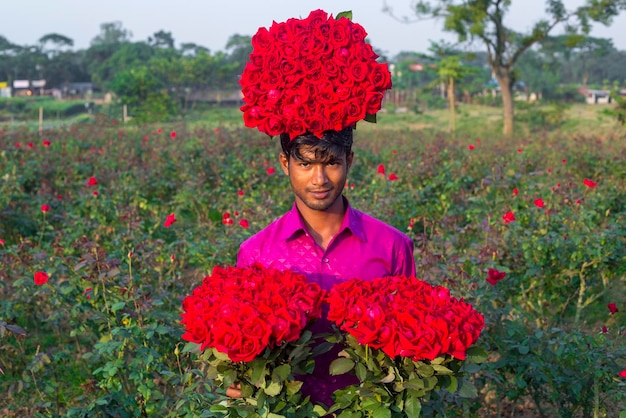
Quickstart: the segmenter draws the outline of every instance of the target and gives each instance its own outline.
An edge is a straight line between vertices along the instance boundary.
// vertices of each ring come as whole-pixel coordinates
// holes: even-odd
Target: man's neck
[[[300,200],[296,199],[296,205],[301,216],[309,233],[320,247],[325,250],[332,239],[340,230],[346,210],[346,203],[341,195],[334,204],[326,210],[322,211],[312,209],[303,204]]]

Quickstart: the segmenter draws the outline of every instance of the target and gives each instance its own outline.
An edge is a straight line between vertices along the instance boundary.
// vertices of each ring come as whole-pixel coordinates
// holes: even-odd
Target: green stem
[[[44,210],[43,213],[43,217],[41,231],[40,236],[38,242],[38,246],[41,246],[41,243],[43,238],[45,227],[46,216],[46,212]]]

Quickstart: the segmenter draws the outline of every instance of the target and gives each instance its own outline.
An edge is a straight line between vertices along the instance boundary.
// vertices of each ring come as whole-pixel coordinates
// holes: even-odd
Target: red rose
[[[49,276],[46,272],[38,271],[34,273],[34,284],[38,286],[40,286],[48,282],[49,278]]]

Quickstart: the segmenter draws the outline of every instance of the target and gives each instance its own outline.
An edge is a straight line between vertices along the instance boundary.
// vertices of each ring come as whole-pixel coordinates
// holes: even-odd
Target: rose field
[[[10,417],[67,416],[71,417],[224,416],[210,407],[226,400],[225,395],[213,385],[204,363],[182,338],[181,301],[216,266],[235,265],[238,245],[291,207],[294,199],[278,163],[279,142],[255,130],[243,128],[241,113],[235,108],[215,110],[198,119],[151,125],[127,124],[100,115],[92,120],[37,131],[25,125],[0,125],[0,415]],[[442,386],[422,408],[422,416],[473,417],[626,417],[626,131],[590,106],[576,105],[556,125],[536,126],[521,111],[515,138],[502,137],[499,109],[462,106],[454,135],[447,132],[446,112],[379,114],[377,124],[359,123],[354,140],[355,160],[344,191],[351,204],[407,233],[414,241],[418,278],[445,287],[485,316],[485,328],[476,345],[488,353],[486,360],[463,370],[474,384],[460,391]],[[343,411],[339,417],[392,416],[364,411]]]

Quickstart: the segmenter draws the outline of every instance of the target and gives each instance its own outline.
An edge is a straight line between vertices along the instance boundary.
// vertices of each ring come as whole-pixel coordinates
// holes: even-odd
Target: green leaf
[[[366,366],[362,363],[357,363],[355,369],[356,376],[358,377],[361,382],[365,381],[367,374],[367,370]]]
[[[487,360],[488,356],[487,351],[479,347],[474,346],[469,348],[466,352],[466,362],[478,363],[482,363]]]
[[[346,373],[354,368],[355,364],[353,360],[345,358],[338,358],[332,362],[329,369],[331,375],[341,375]]]
[[[391,411],[388,407],[382,406],[379,407],[373,411],[373,418],[391,418]]]
[[[196,343],[191,342],[187,342],[183,348],[182,351],[183,353],[187,353],[187,352],[195,354],[199,354],[201,345]]]
[[[126,303],[125,301],[119,301],[121,302],[116,302],[116,303],[112,305],[111,310],[113,312],[119,311],[125,307]]]
[[[295,394],[299,392],[303,384],[303,382],[299,381],[289,381],[285,383],[285,384],[287,391],[288,396],[292,396]]]
[[[376,114],[366,114],[366,115],[363,120],[371,123],[375,123],[377,122],[377,118]]]
[[[252,384],[259,386],[263,385],[265,381],[265,377],[267,374],[267,364],[263,361],[261,361],[251,366],[252,371],[250,379]]]
[[[352,11],[345,11],[338,13],[335,17],[335,19],[340,19],[338,18],[344,17],[350,20],[352,20]]]
[[[431,366],[437,374],[444,375],[450,375],[454,374],[454,372],[446,367],[441,365],[435,364],[436,365],[431,365]]]
[[[470,382],[466,380],[463,380],[462,383],[461,387],[458,393],[460,397],[465,398],[476,398],[478,395],[476,387]]]
[[[420,416],[421,412],[421,402],[417,397],[413,396],[408,396],[404,404],[404,412],[407,417],[414,417],[416,418]]]
[[[288,364],[284,364],[275,368],[272,373],[271,380],[277,382],[284,382],[288,377],[291,372],[291,366]]]
[[[282,383],[272,381],[267,387],[263,388],[263,391],[269,396],[276,396],[281,392],[283,385]]]
[[[420,376],[424,377],[428,377],[433,376],[434,372],[434,368],[427,364],[423,363],[419,363],[418,367],[417,368],[417,372]]]
[[[449,376],[448,379],[451,379],[446,387],[446,391],[447,389],[449,393],[454,394],[458,388],[458,379],[454,376]]]

